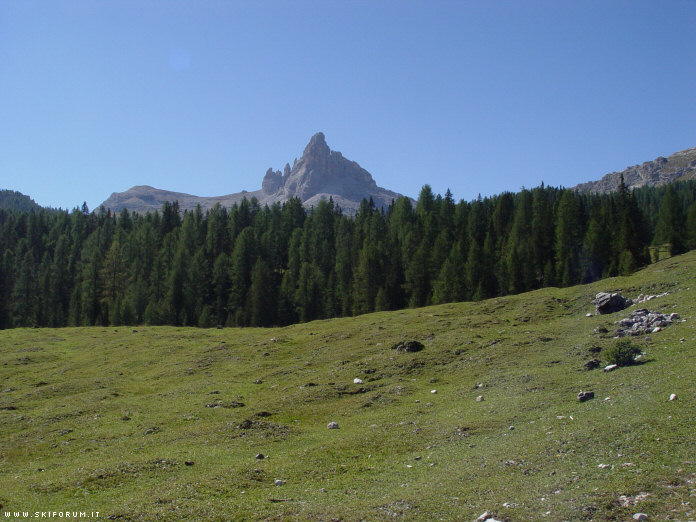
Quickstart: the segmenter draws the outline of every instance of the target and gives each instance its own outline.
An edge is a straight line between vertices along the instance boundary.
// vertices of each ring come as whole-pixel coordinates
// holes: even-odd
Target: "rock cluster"
[[[597,294],[592,302],[595,306],[598,313],[601,314],[608,314],[620,311],[634,303],[630,300],[618,293],[611,293],[601,292]]]
[[[618,321],[619,327],[616,332],[617,337],[642,335],[648,333],[652,333],[659,332],[661,328],[665,327],[680,319],[679,313],[664,314],[654,311],[650,311],[646,309],[638,309],[630,313],[629,317],[622,319]]]

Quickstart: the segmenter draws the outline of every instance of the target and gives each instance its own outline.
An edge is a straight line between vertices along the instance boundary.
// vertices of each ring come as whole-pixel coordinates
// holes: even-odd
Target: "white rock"
[[[602,469],[605,469],[610,467],[610,465],[608,464],[599,464],[598,467]]]
[[[672,393],[669,398],[670,401],[678,400],[676,399],[678,398],[676,394]]]
[[[476,400],[477,402],[481,402],[485,400],[484,399],[483,395],[478,395],[480,396],[477,396]]]
[[[660,327],[656,327],[652,329],[652,333],[657,333],[661,331],[661,328]]]
[[[438,393],[437,392],[437,391],[438,390],[434,389],[429,393],[434,394]]]
[[[635,513],[632,518],[635,520],[639,521],[648,520],[648,515],[643,513]]]
[[[614,364],[610,364],[604,368],[604,372],[609,372],[614,370],[618,368],[618,365]]]
[[[285,484],[285,481],[284,481],[280,479],[276,479],[275,481],[275,485],[277,486],[281,486]]]
[[[363,384],[363,380],[359,378],[355,378],[353,381],[354,384]]]
[[[588,313],[587,312],[586,317],[592,317],[592,313]]]
[[[486,511],[478,517],[475,522],[484,522],[488,520],[491,515],[490,514],[488,511]]]
[[[339,429],[339,426],[337,422],[331,422],[327,424],[327,429]]]

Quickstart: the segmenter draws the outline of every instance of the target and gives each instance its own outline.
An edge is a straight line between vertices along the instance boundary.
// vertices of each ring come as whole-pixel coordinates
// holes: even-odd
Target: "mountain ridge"
[[[305,207],[316,206],[320,201],[332,198],[335,204],[348,214],[355,214],[363,198],[372,198],[378,208],[386,206],[403,195],[378,186],[369,172],[361,167],[357,162],[345,158],[340,152],[331,150],[327,144],[323,133],[317,132],[310,140],[300,158],[295,160],[292,167],[286,163],[283,172],[269,168],[263,178],[261,189],[252,191],[243,191],[226,195],[205,197],[160,189],[146,185],[138,185],[119,193],[115,192],[101,205],[117,213],[125,208],[132,211],[143,212],[158,210],[164,202],[178,201],[181,210],[194,210],[198,204],[204,210],[214,207],[217,203],[227,207],[240,202],[244,198],[256,198],[261,205],[285,202],[294,197],[299,198]]]
[[[641,164],[628,167],[622,171],[606,174],[600,180],[584,182],[575,186],[574,190],[583,193],[605,193],[619,190],[621,177],[623,174],[625,186],[629,189],[638,188],[646,186],[657,186],[666,184],[676,181],[684,181],[696,178],[696,147],[673,153],[666,158],[661,156],[651,161],[647,161]]]

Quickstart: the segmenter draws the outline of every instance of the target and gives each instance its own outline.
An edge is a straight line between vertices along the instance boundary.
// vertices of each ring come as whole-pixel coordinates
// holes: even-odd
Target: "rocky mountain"
[[[155,211],[166,201],[178,201],[180,209],[194,209],[199,203],[205,211],[218,203],[228,207],[244,198],[250,199],[254,197],[263,205],[286,201],[293,197],[299,198],[307,208],[317,205],[320,200],[331,198],[346,214],[354,214],[358,208],[362,199],[371,197],[377,207],[385,207],[402,195],[378,186],[370,174],[357,163],[346,158],[339,152],[330,150],[325,140],[324,134],[320,132],[314,135],[306,147],[300,159],[295,160],[292,167],[287,163],[282,172],[268,169],[262,181],[262,186],[260,190],[242,192],[216,197],[203,197],[157,189],[149,186],[137,186],[121,193],[113,193],[102,205],[117,213],[124,208],[139,212]]]
[[[628,189],[646,186],[657,186],[680,180],[696,179],[696,148],[691,148],[672,154],[666,158],[660,157],[652,161],[630,167],[621,172],[614,172],[606,175],[599,180],[583,183],[576,186],[575,190],[585,193],[606,193],[618,190],[622,173]]]

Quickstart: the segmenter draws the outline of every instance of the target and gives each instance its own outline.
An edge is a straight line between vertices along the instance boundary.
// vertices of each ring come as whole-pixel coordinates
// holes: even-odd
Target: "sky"
[[[378,185],[415,198],[426,183],[441,195],[449,188],[457,201],[546,184],[567,187],[696,145],[696,1],[571,1],[303,0],[287,1],[73,0],[69,1],[1,0],[0,5],[0,188],[21,191],[41,205],[71,209],[85,201],[92,210],[112,194],[139,184],[206,197],[259,189],[266,169],[278,170],[300,156],[311,136],[322,130],[330,147],[370,171]]]

